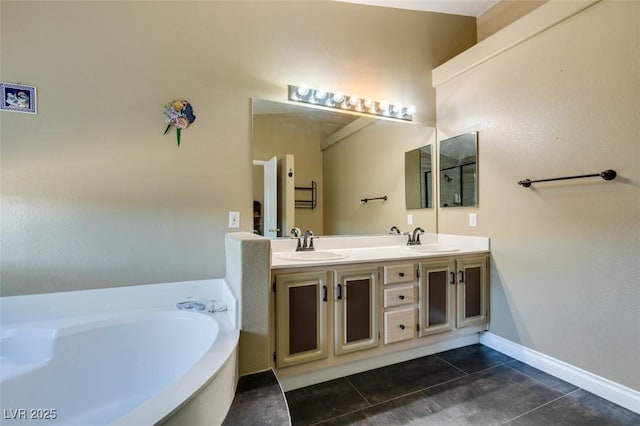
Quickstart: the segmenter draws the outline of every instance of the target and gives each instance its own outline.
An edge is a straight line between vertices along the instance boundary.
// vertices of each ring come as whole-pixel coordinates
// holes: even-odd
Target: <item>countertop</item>
[[[401,235],[343,236],[326,236],[314,237],[315,252],[329,252],[343,257],[335,259],[312,260],[288,258],[296,253],[297,239],[285,238],[272,240],[271,249],[271,269],[277,269],[294,268],[316,266],[327,266],[371,262],[423,259],[425,258],[486,253],[490,251],[490,242],[488,237],[479,237],[442,234],[421,234],[421,246],[407,246],[407,236]]]

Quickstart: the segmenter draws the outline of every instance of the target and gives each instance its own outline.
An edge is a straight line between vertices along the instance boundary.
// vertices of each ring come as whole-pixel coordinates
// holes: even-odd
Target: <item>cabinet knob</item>
[[[404,272],[400,272],[397,274],[401,277],[404,277],[405,275],[405,273]]]
[[[405,298],[405,296],[404,295],[400,295],[398,296],[400,300],[404,300]]]
[[[403,330],[405,329],[405,326],[402,324],[401,325],[400,323],[399,328]]]

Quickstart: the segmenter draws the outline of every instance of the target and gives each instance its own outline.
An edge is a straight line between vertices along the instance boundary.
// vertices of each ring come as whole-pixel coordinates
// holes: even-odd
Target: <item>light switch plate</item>
[[[469,226],[472,227],[477,227],[477,213],[470,213],[469,216]]]
[[[240,226],[240,213],[238,212],[229,212],[229,228],[239,228]]]

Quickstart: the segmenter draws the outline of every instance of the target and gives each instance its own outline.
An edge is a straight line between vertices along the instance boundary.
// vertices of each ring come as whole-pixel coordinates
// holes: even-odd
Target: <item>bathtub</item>
[[[233,399],[237,377],[237,348],[239,332],[235,326],[235,302],[223,280],[207,280],[200,282],[179,283],[9,298],[2,298],[2,318],[0,354],[1,424],[86,425],[221,424]],[[227,303],[229,310],[212,314],[177,310],[175,304],[189,297],[205,300],[218,299]]]

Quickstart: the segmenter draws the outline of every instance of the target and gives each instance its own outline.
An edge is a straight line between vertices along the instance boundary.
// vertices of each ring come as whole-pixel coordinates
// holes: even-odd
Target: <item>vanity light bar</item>
[[[329,92],[316,89],[312,89],[303,85],[298,86],[294,85],[288,85],[288,99],[292,101],[305,103],[343,110],[384,117],[399,119],[407,121],[412,121],[416,110],[415,106],[404,106],[400,104],[392,105],[387,102],[375,101],[369,98],[361,98],[356,95],[347,96],[340,92]]]

